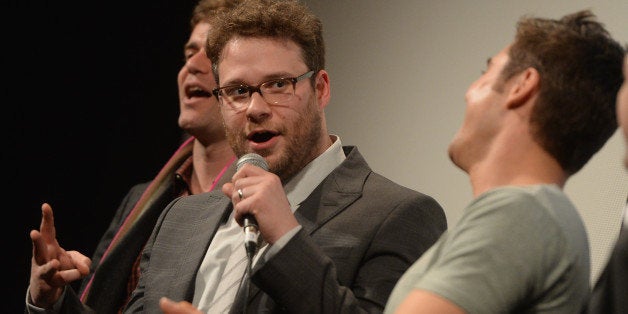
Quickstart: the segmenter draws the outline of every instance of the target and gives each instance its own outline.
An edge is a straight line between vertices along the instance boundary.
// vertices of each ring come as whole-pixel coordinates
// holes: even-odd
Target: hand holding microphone
[[[223,193],[234,200],[235,217],[244,228],[246,253],[251,256],[256,253],[260,234],[261,233],[267,243],[272,244],[287,232],[299,225],[292,211],[281,181],[277,175],[267,172],[269,168],[264,158],[257,154],[250,153],[240,157],[236,164],[237,171],[233,178],[232,183],[228,183],[223,186]],[[257,167],[244,166],[250,164]]]
[[[243,217],[243,225],[245,237],[244,241],[247,254],[250,258],[256,253],[259,241],[259,228],[256,220],[253,215],[248,214]],[[266,171],[269,169],[265,159],[260,155],[253,153],[243,155],[237,162],[236,167],[238,172],[244,164],[249,163],[261,168]],[[244,197],[242,189],[237,189],[238,195],[241,201]]]

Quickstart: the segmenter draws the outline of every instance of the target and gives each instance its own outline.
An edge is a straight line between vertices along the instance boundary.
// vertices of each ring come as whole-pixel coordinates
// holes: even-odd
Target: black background
[[[92,2],[34,1],[13,0],[4,3],[2,27],[3,90],[2,107],[7,143],[2,150],[4,165],[8,171],[2,216],[3,228],[4,273],[10,276],[4,281],[2,313],[23,313],[25,296],[29,278],[32,247],[29,235],[30,230],[39,228],[41,202],[49,202],[53,207],[58,240],[63,247],[90,256],[122,198],[133,184],[152,179],[179,145],[181,133],[177,125],[178,107],[176,76],[183,62],[183,46],[189,34],[189,19],[195,0],[158,1]]]

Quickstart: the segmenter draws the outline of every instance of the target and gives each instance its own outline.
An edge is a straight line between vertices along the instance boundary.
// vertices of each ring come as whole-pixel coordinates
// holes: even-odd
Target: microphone
[[[243,226],[245,238],[244,242],[246,251],[249,258],[253,257],[257,251],[259,234],[259,230],[257,222],[253,215],[248,214],[243,216]],[[261,168],[266,171],[270,170],[269,169],[268,165],[263,157],[258,154],[254,153],[248,153],[239,158],[236,165],[236,169],[239,170],[244,164],[248,163],[256,166]]]

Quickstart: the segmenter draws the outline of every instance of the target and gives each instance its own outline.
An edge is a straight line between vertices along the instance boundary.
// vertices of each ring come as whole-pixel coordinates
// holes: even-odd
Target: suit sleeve
[[[367,246],[356,263],[348,267],[344,261],[339,269],[337,260],[329,257],[325,248],[321,248],[303,229],[293,237],[282,250],[254,271],[252,279],[254,283],[268,294],[283,311],[294,313],[378,313],[382,312],[393,287],[401,276],[439,237],[446,228],[446,221],[443,210],[437,202],[428,196],[414,194],[405,200],[398,201],[383,219],[375,224],[373,231],[366,233],[356,233],[355,237],[362,237],[366,234],[372,238],[360,239]],[[347,228],[343,233],[350,233],[352,228]]]

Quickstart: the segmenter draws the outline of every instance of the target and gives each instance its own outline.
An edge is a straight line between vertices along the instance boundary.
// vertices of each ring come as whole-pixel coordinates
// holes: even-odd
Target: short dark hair
[[[509,55],[510,60],[501,73],[501,79],[505,81],[529,67],[535,68],[540,73],[540,87],[539,96],[531,115],[532,132],[536,141],[558,161],[564,170],[571,174],[580,170],[596,152],[600,150],[617,128],[615,105],[617,93],[622,81],[622,66],[624,50],[620,44],[611,38],[608,32],[589,10],[583,10],[563,17],[559,20],[528,17],[522,17],[518,23],[514,42],[510,48]]]
[[[198,23],[205,22],[210,22],[218,14],[227,10],[231,9],[241,2],[241,0],[200,0],[194,8],[192,14],[190,21],[190,26],[192,30]]]
[[[214,28],[209,34],[206,46],[206,52],[213,65],[215,78],[219,80],[217,70],[220,60],[222,51],[227,42],[234,37],[240,36],[245,37],[270,38],[282,40],[290,40],[294,42],[301,48],[302,58],[308,68],[316,73],[325,67],[325,46],[322,33],[322,23],[318,17],[310,11],[308,7],[296,0],[245,0],[237,7],[216,18],[212,24]]]

